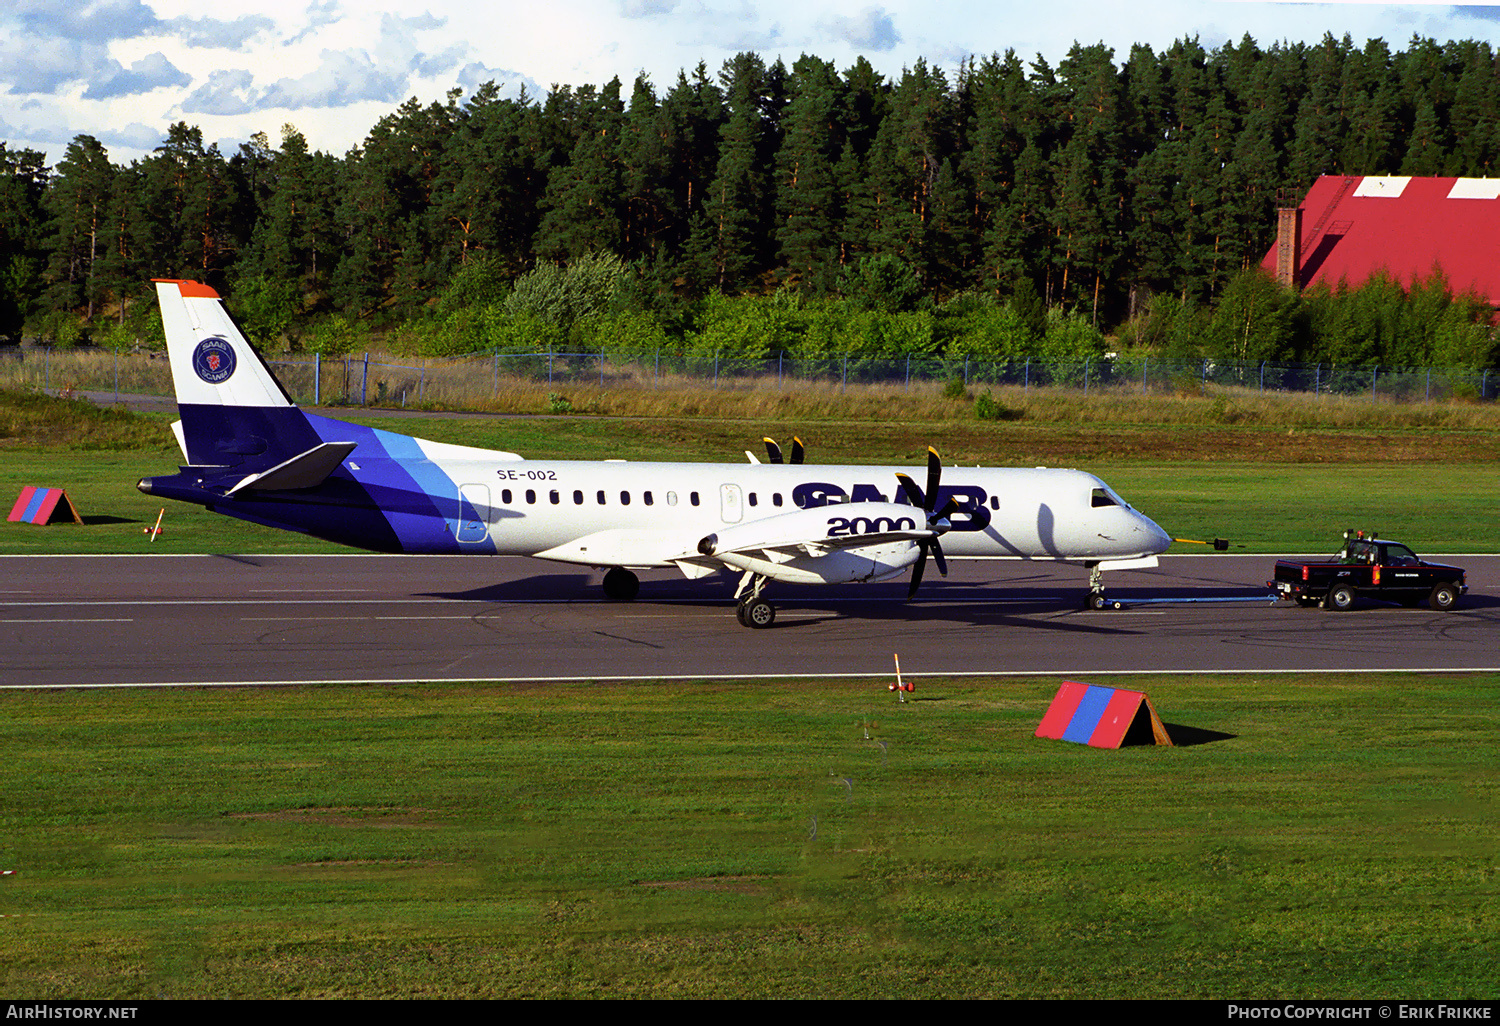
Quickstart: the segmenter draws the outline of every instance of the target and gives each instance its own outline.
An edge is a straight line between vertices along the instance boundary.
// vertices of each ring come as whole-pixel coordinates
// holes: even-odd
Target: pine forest
[[[1275,234],[1277,206],[1295,204],[1319,174],[1495,176],[1500,158],[1500,57],[1487,42],[1413,39],[1402,49],[1327,36],[1319,43],[1205,45],[1183,38],[1162,52],[1076,44],[1056,65],[1008,52],[969,60],[950,73],[920,62],[889,79],[861,59],[843,71],[812,55],[787,66],[743,52],[714,72],[701,64],[672,82],[555,86],[543,97],[503,98],[493,84],[426,105],[412,99],[376,123],[359,146],[342,155],[314,151],[292,124],[222,154],[195,126],[176,123],[153,153],[122,166],[92,136],[77,135],[52,167],[36,151],[0,146],[0,339],[118,346],[159,344],[150,278],[192,278],[215,286],[259,346],[337,354],[372,345],[424,356],[484,351],[671,351],[749,356],[905,355],[1068,360],[1138,349],[1165,357],[1398,366],[1493,367],[1499,354],[1489,303],[1434,277],[1405,287],[1390,279],[1290,292],[1259,270]]]

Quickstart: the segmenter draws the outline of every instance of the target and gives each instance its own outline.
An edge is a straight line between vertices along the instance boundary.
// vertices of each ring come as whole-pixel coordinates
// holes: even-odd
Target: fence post
[[[320,405],[321,361],[321,352],[315,352],[314,357],[314,406]]]
[[[1028,357],[1024,368],[1023,385],[1023,394],[1029,393],[1029,370],[1030,358]]]
[[[600,381],[601,389],[603,388],[605,379],[604,367],[605,355],[604,351],[601,348],[600,359]]]
[[[50,360],[51,346],[45,347],[44,364],[44,390],[50,392]]]
[[[1426,392],[1425,401],[1430,403],[1431,399],[1431,369],[1430,367],[1426,369]]]
[[[785,351],[778,351],[778,390],[781,390],[783,386],[783,377],[784,371],[783,367]]]
[[[1314,392],[1315,396],[1320,395],[1320,376],[1321,362],[1315,365],[1315,388]]]
[[[1376,383],[1378,372],[1378,364],[1374,367],[1372,367],[1372,402],[1376,397]]]
[[[1085,369],[1084,382],[1084,395],[1087,399],[1089,386],[1089,358],[1086,356],[1084,371]]]
[[[909,392],[910,376],[910,354],[906,358],[906,376],[905,391]]]
[[[1264,391],[1264,373],[1266,361],[1262,360],[1260,365],[1259,384],[1259,390],[1262,394]]]
[[[361,387],[361,406],[367,405],[367,392],[369,357],[369,353],[365,352],[363,358],[363,365]]]
[[[842,382],[841,389],[841,394],[845,394],[847,390],[847,366],[848,358],[846,353],[843,358]]]
[[[119,350],[117,347],[114,352],[114,400],[117,406],[119,402],[119,387],[118,383],[119,373]]]
[[[969,365],[970,357],[966,355],[964,365],[964,385],[966,389],[969,384]]]
[[[1148,375],[1149,357],[1143,357],[1143,366],[1142,389],[1143,395],[1147,394],[1148,388]]]

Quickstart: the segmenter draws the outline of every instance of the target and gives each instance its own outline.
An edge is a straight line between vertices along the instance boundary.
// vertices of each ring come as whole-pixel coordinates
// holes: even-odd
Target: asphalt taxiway
[[[1126,604],[1120,610],[1084,611],[1087,572],[1079,568],[1003,561],[951,561],[947,580],[930,573],[916,602],[904,602],[906,584],[767,590],[779,613],[769,630],[744,629],[732,614],[733,577],[688,581],[675,571],[643,572],[640,598],[628,604],[606,601],[599,588],[600,573],[522,558],[359,556],[25,556],[0,558],[0,685],[15,687],[313,682],[752,677],[889,674],[894,651],[908,674],[1060,674],[1080,676],[1128,672],[1483,670],[1500,668],[1500,556],[1434,557],[1466,567],[1471,591],[1454,613],[1365,601],[1345,614],[1272,602],[1263,584],[1272,572],[1273,557],[1216,554],[1163,557],[1159,569],[1106,574],[1107,595]]]

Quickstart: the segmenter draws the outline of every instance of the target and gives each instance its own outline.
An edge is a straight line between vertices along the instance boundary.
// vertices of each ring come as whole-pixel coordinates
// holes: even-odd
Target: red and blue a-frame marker
[[[84,523],[64,489],[25,486],[8,517],[8,522],[24,522],[41,525],[62,522]]]
[[[1065,740],[1102,748],[1118,748],[1125,744],[1151,744],[1173,746],[1172,741],[1146,695],[1142,692],[1096,686],[1067,680],[1060,687],[1035,733],[1036,737]]]

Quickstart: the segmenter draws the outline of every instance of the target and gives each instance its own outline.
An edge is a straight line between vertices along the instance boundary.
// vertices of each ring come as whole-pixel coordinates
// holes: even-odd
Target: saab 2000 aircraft
[[[603,589],[610,599],[631,600],[638,591],[637,569],[675,566],[691,579],[730,569],[743,574],[736,595],[739,622],[760,629],[773,623],[776,609],[761,595],[769,581],[827,584],[886,580],[911,571],[909,597],[915,593],[929,555],[945,575],[946,557],[1059,561],[1090,568],[1089,606],[1104,607],[1101,571],[1155,566],[1172,539],[1095,476],[1075,470],[944,468],[930,449],[925,488],[897,468],[804,465],[799,444],[786,464],[768,439],[769,463],[722,464],[529,460],[512,453],[438,443],[307,414],[293,403],[227,314],[215,290],[193,281],[158,280],[157,288],[181,419],[173,426],[187,463],[177,474],[142,479],[137,487],[147,494],[199,504],[214,512],[373,551],[526,556],[605,569]]]

